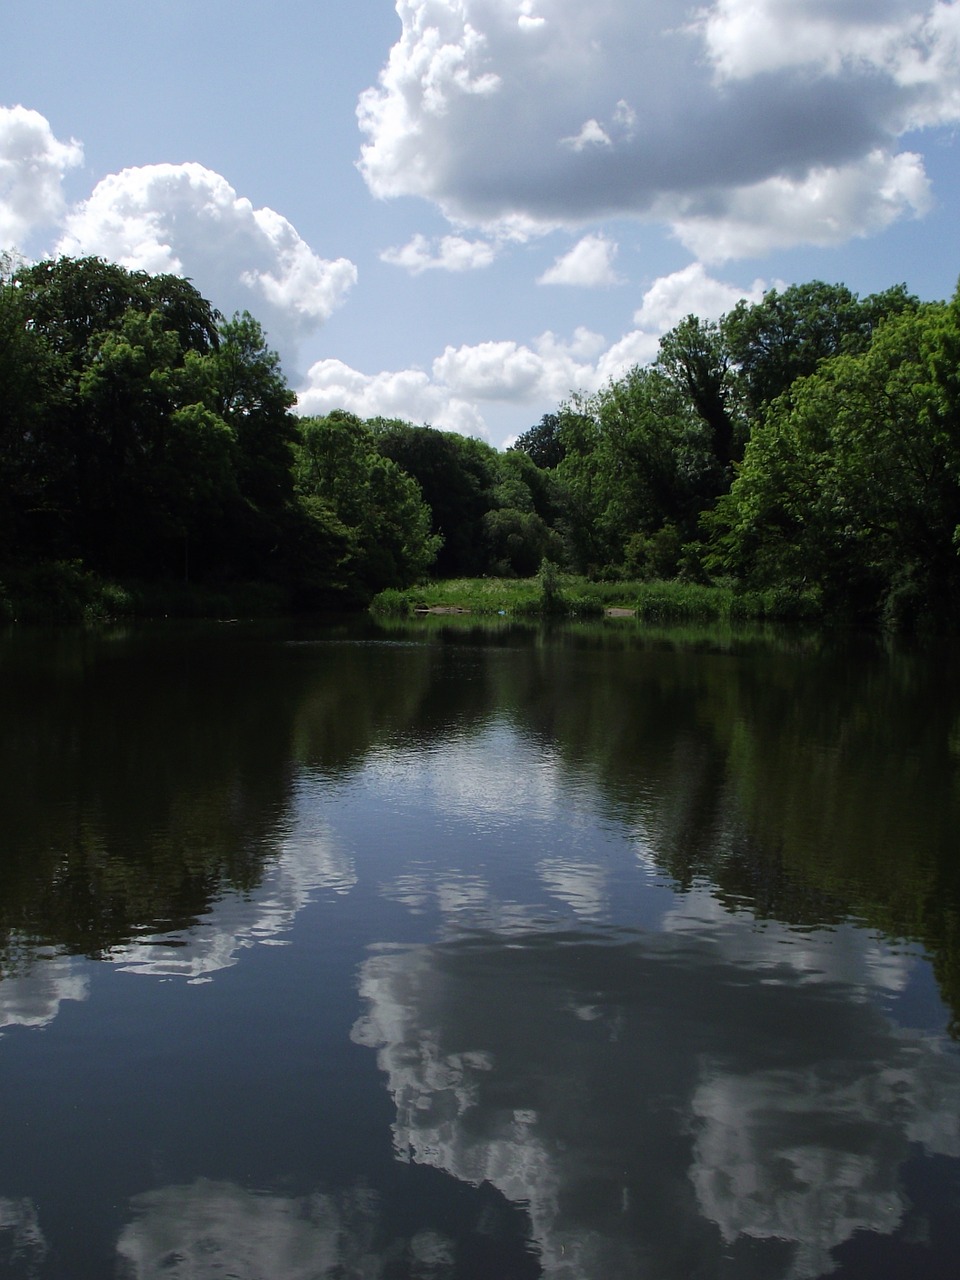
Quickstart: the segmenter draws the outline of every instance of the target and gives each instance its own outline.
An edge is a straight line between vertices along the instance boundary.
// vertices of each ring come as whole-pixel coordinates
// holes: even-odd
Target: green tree
[[[737,410],[737,384],[731,356],[722,327],[717,322],[705,322],[690,314],[662,338],[656,364],[658,368],[687,400],[709,430],[711,451],[720,471],[730,478],[730,464],[741,454],[744,434]]]
[[[427,426],[418,426],[395,420],[373,420],[371,424],[379,453],[392,460],[417,481],[432,515],[432,532],[443,539],[433,572],[439,577],[478,576],[488,571],[486,543],[484,537],[484,516],[497,505],[493,494],[499,479],[499,464],[497,452],[484,442]]]
[[[960,388],[956,372],[960,355],[960,315],[956,299],[952,305],[931,304],[894,315],[878,328],[864,354],[834,356],[776,400],[749,442],[738,478],[711,518],[714,567],[737,573],[753,584],[818,590],[828,610],[907,625],[924,617],[955,620],[960,602],[960,566],[957,531],[960,526]]]
[[[55,496],[65,460],[55,452],[56,422],[62,405],[65,376],[62,362],[44,335],[32,328],[27,301],[0,259],[0,384],[3,400],[0,421],[0,556],[8,559],[43,550],[56,551],[60,534],[60,514]]]
[[[583,572],[595,572],[609,566],[624,566],[630,549],[668,525],[682,541],[695,535],[699,513],[724,485],[723,472],[714,454],[712,430],[691,404],[685,390],[660,367],[635,367],[591,398],[565,405],[560,416],[565,455],[556,471],[565,495],[565,527],[573,565]]]
[[[34,518],[18,520],[31,531],[21,553],[77,557],[101,571],[138,576],[281,577],[291,572],[282,552],[285,533],[298,516],[292,482],[293,397],[256,321],[244,314],[227,323],[187,280],[171,276],[147,276],[95,258],[63,259],[17,270],[4,295],[7,317],[15,314],[15,323],[3,325],[23,370],[28,349],[44,368],[38,403],[2,446],[6,457],[28,456],[31,462],[17,474],[19,508]],[[35,494],[42,481],[45,524],[56,536],[39,537]]]
[[[218,347],[218,325],[221,316],[187,279],[171,275],[150,275],[141,271],[133,271],[95,257],[78,258],[63,257],[20,268],[13,277],[24,298],[33,329],[45,335],[54,348],[68,355],[75,367],[84,361],[84,350],[95,335],[116,328],[130,309],[145,313],[160,312],[165,326],[177,334],[182,349],[206,353]]]
[[[229,425],[236,441],[238,489],[246,501],[266,516],[285,507],[293,493],[293,449],[298,437],[297,422],[291,410],[297,398],[285,380],[277,353],[268,347],[261,325],[246,311],[220,325],[218,349],[209,359],[208,396],[211,408]]]
[[[742,393],[749,410],[756,416],[799,377],[813,373],[822,361],[840,354],[857,354],[866,351],[879,324],[886,318],[916,309],[918,301],[901,285],[861,300],[844,285],[813,281],[779,290],[769,289],[760,303],[750,304],[743,300],[721,321],[721,331],[731,360],[737,366]]]
[[[562,440],[560,416],[554,412],[543,415],[539,423],[520,435],[510,449],[527,455],[538,468],[549,470],[557,467],[562,460],[565,452]]]
[[[395,463],[377,452],[373,431],[352,414],[336,411],[323,418],[304,418],[299,425],[300,438],[296,453],[296,481],[299,494],[311,502],[315,519],[326,512],[327,528],[339,527],[343,532],[343,545],[335,576],[343,593],[363,599],[386,587],[405,587],[424,576],[436,556],[440,539],[430,531],[431,516],[416,482]]]

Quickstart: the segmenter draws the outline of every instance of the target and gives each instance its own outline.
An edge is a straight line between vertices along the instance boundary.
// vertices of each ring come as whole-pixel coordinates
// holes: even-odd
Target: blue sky
[[[307,412],[346,407],[365,416],[380,413],[476,434],[500,446],[575,391],[589,392],[655,352],[660,334],[689,312],[713,317],[770,287],[816,278],[844,282],[861,295],[903,281],[924,299],[950,297],[960,274],[960,171],[955,134],[960,117],[960,4],[955,0],[540,0],[291,0],[239,5],[221,0],[4,0],[0,117],[0,246],[34,259],[56,252],[95,253],[147,270],[180,270],[226,313],[245,307],[262,321]]]

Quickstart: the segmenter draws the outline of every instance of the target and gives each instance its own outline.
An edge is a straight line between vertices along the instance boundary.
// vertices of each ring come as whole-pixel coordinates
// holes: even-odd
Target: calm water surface
[[[898,653],[869,642],[644,632],[632,621],[555,631],[393,627],[353,623],[154,627],[81,633],[13,631],[0,644],[0,1276],[41,1280],[313,1280],[335,1278],[757,1280],[956,1277],[960,1244],[960,650]]]

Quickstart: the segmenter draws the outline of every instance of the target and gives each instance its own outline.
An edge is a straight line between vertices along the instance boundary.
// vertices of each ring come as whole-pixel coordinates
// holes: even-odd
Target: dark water
[[[0,648],[0,1277],[282,1280],[346,1277],[793,1280],[957,1276],[960,1238],[960,966],[960,649],[894,652],[870,642],[644,633],[633,622],[559,631],[381,628],[365,620],[335,625],[161,627],[85,633],[12,632]]]

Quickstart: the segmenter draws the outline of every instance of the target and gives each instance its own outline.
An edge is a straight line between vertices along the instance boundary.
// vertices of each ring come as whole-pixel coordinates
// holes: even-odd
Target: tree
[[[496,505],[493,494],[499,475],[498,455],[492,447],[478,440],[426,426],[418,426],[394,420],[375,420],[371,422],[378,451],[395,462],[418,483],[432,515],[432,532],[443,539],[434,570],[438,577],[476,576],[487,572],[483,523],[486,513]]]
[[[628,546],[637,536],[649,538],[665,526],[672,528],[679,544],[695,536],[700,510],[711,503],[726,481],[715,455],[710,427],[691,405],[685,390],[660,367],[636,366],[593,397],[564,406],[561,416],[565,456],[556,472],[565,492],[568,539],[576,566],[585,572],[624,564]]]
[[[759,415],[764,407],[789,388],[796,379],[813,373],[822,361],[840,354],[857,354],[865,352],[879,324],[888,317],[917,309],[918,302],[902,284],[861,301],[844,285],[815,281],[766,292],[761,303],[749,304],[742,299],[720,324],[730,358],[737,367],[744,399],[752,415]]]
[[[560,418],[558,414],[549,413],[542,416],[540,423],[520,435],[510,450],[521,452],[530,458],[538,468],[549,470],[556,468],[563,459],[565,452],[562,439]]]
[[[212,408],[230,426],[236,441],[237,485],[242,496],[257,511],[268,518],[289,503],[293,490],[292,466],[294,446],[298,438],[296,417],[290,412],[297,398],[284,379],[278,354],[268,347],[261,325],[246,311],[220,326],[218,350],[209,357],[206,394]]]
[[[950,307],[933,303],[892,316],[876,330],[865,353],[833,356],[776,401],[750,440],[737,481],[711,518],[714,567],[734,572],[757,586],[815,587],[830,611],[906,624],[924,617],[955,618],[960,602],[960,386],[956,372],[960,355],[960,308],[956,299]]]
[[[22,370],[29,351],[44,367],[36,408],[14,428],[3,448],[7,458],[30,458],[17,473],[19,524],[30,531],[21,551],[75,557],[104,572],[150,576],[190,571],[216,577],[244,575],[270,576],[280,571],[282,532],[295,505],[291,469],[295,424],[290,410],[294,399],[256,321],[244,314],[227,324],[186,279],[130,271],[95,258],[61,259],[17,270],[2,294],[15,321],[3,327]],[[38,533],[36,491],[42,486],[47,536]]]
[[[737,420],[735,375],[723,330],[718,323],[702,321],[692,314],[661,338],[657,367],[687,399],[709,430],[712,453],[720,470],[728,475],[731,464],[740,453],[743,441],[743,432]]]
[[[416,482],[395,463],[378,452],[373,431],[352,414],[337,410],[324,418],[304,418],[299,425],[300,438],[296,452],[296,481],[299,494],[311,502],[314,514],[324,510],[343,532],[343,548],[336,577],[343,592],[361,600],[386,587],[406,587],[426,574],[439,549],[439,538],[430,531],[431,516]]]
[[[217,326],[221,316],[187,279],[171,275],[151,276],[143,271],[133,271],[95,257],[78,258],[63,257],[20,268],[13,277],[23,296],[33,329],[45,335],[55,349],[68,354],[75,366],[83,361],[85,347],[94,335],[118,327],[127,311],[158,312],[164,319],[164,327],[176,333],[183,351],[191,350],[204,354],[216,348],[219,340]]]
[[[0,270],[0,385],[4,402],[0,414],[0,547],[4,558],[12,558],[35,549],[56,549],[59,532],[59,516],[55,494],[64,462],[53,447],[56,436],[55,424],[62,404],[65,375],[62,362],[45,337],[31,326],[27,299],[6,270]]]

